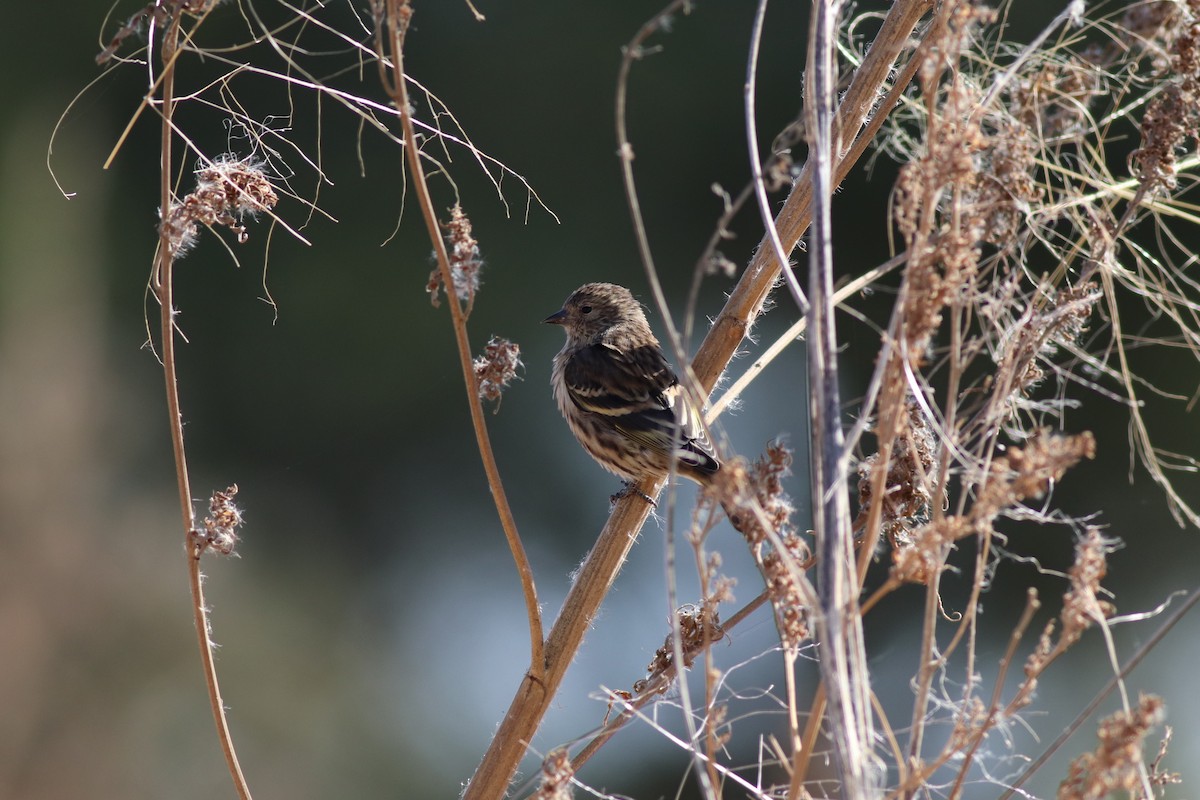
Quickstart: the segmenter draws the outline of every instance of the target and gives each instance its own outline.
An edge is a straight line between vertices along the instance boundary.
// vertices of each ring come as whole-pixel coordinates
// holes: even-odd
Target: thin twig
[[[502,527],[520,577],[530,634],[531,657],[528,677],[535,682],[541,682],[545,667],[542,621],[532,571],[509,506],[491,444],[477,383],[466,325],[467,311],[463,308],[453,290],[454,281],[445,244],[424,173],[409,104],[403,58],[403,46],[412,12],[407,0],[386,0],[386,23],[389,36],[388,42],[394,78],[390,83],[380,75],[399,109],[404,139],[404,149],[413,179],[414,188],[430,239],[434,246],[443,283],[447,291],[452,322],[474,430],[481,458]],[[387,68],[381,52],[379,61],[381,72]],[[376,35],[382,37],[384,28],[380,25]]]
[[[752,175],[752,184],[763,224],[788,288],[802,315],[808,315],[809,302],[798,282],[791,264],[789,252],[785,250],[774,222],[767,196],[758,141],[757,122],[755,110],[757,65],[767,4],[767,0],[759,0],[753,22],[744,89],[744,121]]]
[[[193,617],[211,709],[221,748],[236,791],[242,800],[250,800],[251,794],[241,769],[228,724],[213,656],[214,643],[211,638],[207,607],[204,599],[199,561],[205,548],[195,542],[192,535],[195,525],[183,433],[174,341],[173,270],[174,257],[166,226],[162,225],[152,278],[155,295],[159,303],[163,374],[166,388],[169,422],[183,525]],[[164,67],[160,80],[162,95],[160,153],[160,206],[164,220],[171,206],[172,194],[171,187],[175,69],[179,43],[181,9],[177,7],[163,31],[161,50]]]

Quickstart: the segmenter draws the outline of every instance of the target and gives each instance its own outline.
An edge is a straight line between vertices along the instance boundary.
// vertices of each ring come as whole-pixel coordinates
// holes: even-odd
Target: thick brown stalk
[[[583,639],[585,633],[625,559],[649,513],[650,506],[641,498],[631,494],[618,502],[592,550],[584,562],[547,639],[545,651],[545,670],[539,681],[528,673],[523,679],[508,712],[494,735],[490,746],[463,796],[464,800],[502,797],[517,767]],[[656,497],[662,485],[660,481],[642,481],[637,488],[651,497]]]

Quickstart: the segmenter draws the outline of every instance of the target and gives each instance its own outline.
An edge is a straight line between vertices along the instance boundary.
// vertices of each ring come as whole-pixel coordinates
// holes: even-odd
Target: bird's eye
[[[580,308],[581,313],[586,314],[590,314],[593,308],[589,305],[585,305]]]

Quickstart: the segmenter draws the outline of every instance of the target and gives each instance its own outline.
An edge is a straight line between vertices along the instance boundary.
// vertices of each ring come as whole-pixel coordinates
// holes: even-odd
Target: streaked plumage
[[[703,430],[699,413],[688,403],[677,378],[647,322],[641,307],[628,290],[615,284],[593,283],[584,285],[570,295],[561,309],[544,322],[563,325],[568,341],[554,359],[552,383],[558,407],[581,445],[606,469],[629,481],[664,473],[670,468],[670,456],[673,452],[678,472],[702,484],[721,467]]]

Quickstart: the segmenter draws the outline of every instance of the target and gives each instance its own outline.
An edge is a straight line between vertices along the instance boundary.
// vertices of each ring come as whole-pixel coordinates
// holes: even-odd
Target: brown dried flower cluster
[[[912,529],[928,521],[932,500],[931,483],[934,479],[936,439],[924,412],[916,402],[910,399],[902,426],[892,444],[881,508],[880,526],[894,550],[912,546]],[[878,451],[864,459],[859,466],[858,500],[860,511],[853,527],[859,531],[866,524],[868,514],[874,500],[872,486],[879,459]]]
[[[1034,136],[1029,128],[1010,120],[988,137],[986,147],[979,153],[979,163],[984,176],[966,195],[968,210],[979,218],[971,225],[979,230],[982,242],[999,247],[1010,247],[1024,223],[1030,208],[1043,198],[1044,192],[1033,178],[1039,153]]]
[[[1102,592],[1100,583],[1107,571],[1107,556],[1116,543],[1103,537],[1098,528],[1091,527],[1077,545],[1075,561],[1069,572],[1070,588],[1064,596],[1064,604],[1060,617],[1062,624],[1061,640],[1070,644],[1078,640],[1084,630],[1116,613],[1112,603],[1099,598]]]
[[[204,550],[210,548],[223,555],[232,555],[238,540],[238,530],[243,524],[242,514],[233,502],[233,498],[239,492],[236,483],[223,491],[214,491],[210,499],[209,514],[203,521],[203,529],[195,528],[190,533],[190,540],[197,549],[197,555]]]
[[[1039,141],[1030,127],[1010,116],[991,121],[981,108],[986,93],[959,68],[959,61],[969,50],[974,29],[995,19],[995,11],[963,1],[950,12],[936,47],[930,49],[919,70],[920,86],[928,103],[936,103],[937,113],[927,119],[922,152],[902,167],[895,188],[893,216],[908,249],[900,331],[907,359],[914,367],[923,364],[946,307],[968,297],[978,278],[983,244],[1009,248],[1016,244],[1015,232],[1021,227],[1032,204],[1041,198],[1042,190],[1033,179]]]
[[[977,509],[989,519],[993,518],[1003,510],[1025,499],[1043,496],[1053,482],[1060,480],[1067,470],[1083,459],[1093,459],[1095,455],[1095,438],[1090,432],[1064,436],[1043,430],[1023,448],[1010,448],[993,462],[975,505]]]
[[[1136,708],[1129,712],[1121,710],[1101,720],[1098,733],[1099,743],[1095,750],[1081,755],[1072,761],[1066,779],[1059,785],[1058,800],[1100,800],[1115,792],[1126,791],[1139,800],[1151,800],[1143,784],[1144,764],[1143,747],[1146,736],[1165,719],[1165,706],[1161,698],[1153,695],[1142,695]]]
[[[530,800],[569,800],[573,797],[572,780],[575,774],[571,762],[569,751],[565,748],[556,748],[546,755],[541,767],[542,775],[538,789],[533,794],[529,795]]]
[[[796,646],[809,636],[808,615],[801,588],[797,583],[797,571],[808,569],[812,563],[812,555],[807,540],[795,530],[791,517],[795,510],[791,499],[784,490],[782,481],[790,472],[793,452],[781,442],[772,442],[761,457],[748,468],[742,459],[734,459],[722,466],[708,490],[719,497],[732,525],[746,540],[763,576],[785,646]],[[769,544],[772,532],[782,544],[782,552]]]
[[[1018,75],[1009,94],[1010,109],[1016,120],[1045,140],[1053,140],[1077,135],[1086,132],[1090,125],[1090,109],[1093,102],[1107,93],[1102,73],[1095,67],[1100,54],[1094,54],[1090,57],[1071,54],[1056,56],[1048,54],[1033,67],[1023,71]]]
[[[996,375],[1008,376],[1012,383],[1007,387],[1009,396],[1013,399],[1026,396],[1046,377],[1039,360],[1053,356],[1062,345],[1074,345],[1085,330],[1096,303],[1103,295],[1095,283],[1087,282],[1078,286],[1059,290],[1052,300],[1039,307],[1035,304],[1028,307],[996,356]]]
[[[1103,68],[1117,63],[1130,64],[1149,56],[1151,71],[1160,72],[1167,68],[1170,60],[1167,50],[1174,35],[1183,25],[1184,5],[1173,0],[1148,0],[1131,4],[1107,30],[1108,36],[1101,40],[1091,42],[1078,54],[1047,50],[1032,56],[1029,68],[1020,71],[1009,94],[1009,107],[1018,119],[1045,141],[1061,140],[1088,134],[1094,129],[1093,106],[1098,99],[1111,96],[1111,77]]]
[[[104,65],[114,57],[126,39],[143,31],[151,22],[161,26],[178,13],[193,16],[200,16],[212,10],[222,0],[155,0],[133,14],[114,35],[106,46],[95,58],[97,65]]]
[[[195,244],[200,225],[210,226],[221,225],[229,228],[236,234],[238,243],[244,243],[248,237],[246,229],[239,221],[245,217],[255,217],[259,212],[275,207],[278,198],[261,165],[249,159],[238,159],[223,157],[196,172],[197,188],[180,201],[173,203],[164,217],[161,225],[167,247],[173,258],[180,258]]]
[[[447,232],[445,236],[455,293],[459,300],[466,303],[468,316],[481,282],[482,257],[478,243],[473,234],[471,222],[457,203],[450,211],[450,220],[441,227]],[[441,270],[436,268],[430,274],[426,289],[431,296],[431,302],[436,308],[440,303],[439,292],[444,288]]]
[[[711,492],[720,498],[733,527],[745,538],[752,548],[759,548],[767,539],[768,531],[776,531],[781,537],[793,531],[791,517],[795,510],[791,499],[783,488],[782,479],[791,473],[792,453],[790,448],[780,442],[771,442],[765,453],[748,468],[742,459],[734,459],[713,476]]]
[[[786,648],[795,648],[810,637],[809,610],[797,581],[796,571],[806,569],[812,565],[811,551],[806,540],[798,534],[792,533],[783,538],[784,551],[772,550],[763,555],[760,564],[774,612],[781,641]]]
[[[524,367],[520,357],[520,347],[516,343],[492,335],[485,348],[484,354],[475,358],[473,364],[478,390],[478,394],[481,400],[494,401],[497,413],[503,392],[512,381],[517,378],[517,369]]]
[[[1141,124],[1142,145],[1130,155],[1131,172],[1139,179],[1144,190],[1150,192],[1173,189],[1176,185],[1177,154],[1189,137],[1194,141],[1200,136],[1200,19],[1200,0],[1187,0],[1187,20],[1182,20],[1179,32],[1168,49],[1170,81],[1148,105]]]
[[[1026,678],[1026,698],[1033,693],[1038,678],[1051,662],[1079,640],[1083,632],[1098,622],[1111,616],[1115,611],[1112,603],[1100,598],[1104,591],[1100,584],[1107,571],[1107,555],[1114,549],[1115,541],[1104,538],[1097,528],[1091,527],[1077,544],[1075,560],[1069,572],[1070,585],[1063,598],[1063,606],[1059,616],[1061,631],[1056,641],[1054,634],[1057,626],[1055,620],[1048,621],[1041,635],[1038,645],[1026,660],[1024,671]]]
[[[690,668],[696,656],[713,643],[722,639],[725,635],[713,603],[705,603],[701,605],[687,604],[676,610],[676,620],[680,635],[685,668]],[[634,693],[639,695],[649,691],[664,692],[672,682],[668,676],[678,672],[673,669],[675,662],[675,650],[673,640],[673,633],[669,633],[662,646],[657,649],[654,657],[647,667],[646,677],[635,682],[632,688]]]
[[[997,456],[977,482],[979,487],[974,503],[966,514],[946,516],[918,528],[913,534],[911,547],[894,551],[892,573],[895,579],[908,582],[928,583],[941,569],[950,545],[963,537],[988,531],[998,514],[1028,498],[1040,496],[1071,467],[1083,458],[1094,458],[1095,438],[1088,432],[1071,436],[1052,435],[1044,431],[1022,448],[1011,448]]]
[[[1125,46],[1136,45],[1144,49],[1153,50],[1161,46],[1162,42],[1181,22],[1182,11],[1185,4],[1170,0],[1148,0],[1131,4],[1125,11],[1116,29],[1120,35],[1117,42],[1109,42],[1106,46],[1111,58]]]

